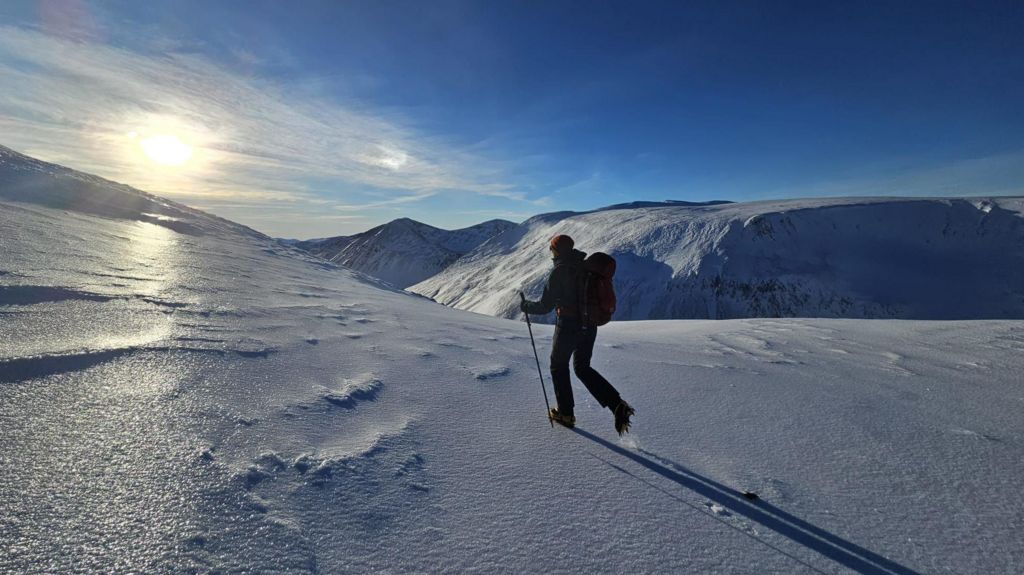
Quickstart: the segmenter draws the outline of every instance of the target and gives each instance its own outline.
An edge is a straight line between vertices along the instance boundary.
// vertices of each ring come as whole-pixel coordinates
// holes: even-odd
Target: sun
[[[140,140],[139,144],[148,158],[159,164],[167,166],[180,166],[184,164],[192,157],[193,149],[182,141],[176,136],[171,134],[156,134]]]

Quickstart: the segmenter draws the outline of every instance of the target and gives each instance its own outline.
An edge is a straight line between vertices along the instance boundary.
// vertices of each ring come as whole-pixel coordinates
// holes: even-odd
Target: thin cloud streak
[[[412,203],[424,200],[437,195],[435,192],[427,192],[425,193],[399,197],[386,200],[357,205],[335,204],[332,208],[341,211],[352,211],[392,206]]]
[[[97,43],[61,39],[33,30],[0,26],[0,129],[5,144],[24,152],[121,181],[152,192],[198,203],[203,199],[231,200],[240,203],[280,202],[315,206],[337,202],[340,210],[414,202],[449,190],[522,201],[526,197],[501,180],[502,166],[407,127],[401,121],[291,91],[268,80],[232,73],[195,54],[177,53],[148,56]],[[196,149],[192,160],[180,169],[159,168],[144,158],[129,133],[172,133]],[[385,198],[360,204],[357,199],[365,195]]]

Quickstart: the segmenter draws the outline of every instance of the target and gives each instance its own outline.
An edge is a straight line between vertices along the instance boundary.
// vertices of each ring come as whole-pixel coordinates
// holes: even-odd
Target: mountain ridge
[[[538,298],[548,272],[546,241],[558,232],[573,236],[581,250],[609,252],[620,261],[616,282],[620,305],[615,319],[723,319],[749,317],[832,317],[938,319],[1024,317],[1024,298],[1014,286],[1024,285],[1024,198],[1010,197],[921,198],[889,197],[814,198],[691,206],[666,206],[540,214],[469,253],[443,272],[408,289],[444,304],[510,319],[518,314],[518,288]]]
[[[122,183],[29,156],[0,144],[0,196],[9,200],[60,208],[72,208],[77,211],[103,216],[144,221],[186,233],[202,233],[201,230],[211,228],[236,231],[266,239],[270,238],[255,229],[138,189]]]

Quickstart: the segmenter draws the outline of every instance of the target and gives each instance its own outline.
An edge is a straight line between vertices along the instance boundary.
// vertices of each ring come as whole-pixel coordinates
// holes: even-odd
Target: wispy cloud
[[[435,196],[437,193],[430,191],[420,193],[411,195],[395,197],[389,199],[360,204],[333,204],[333,208],[340,211],[352,211],[386,207],[417,202]]]
[[[336,203],[339,210],[414,202],[451,190],[514,200],[527,200],[503,180],[501,163],[479,157],[436,136],[420,133],[404,119],[309,94],[267,79],[230,71],[195,53],[141,54],[90,40],[68,40],[26,28],[0,27],[0,142],[30,154],[95,173],[157,193],[197,204],[212,200],[257,206],[279,203],[310,206]],[[148,133],[172,133],[196,149],[192,158],[184,168],[162,168],[146,160],[132,134]]]

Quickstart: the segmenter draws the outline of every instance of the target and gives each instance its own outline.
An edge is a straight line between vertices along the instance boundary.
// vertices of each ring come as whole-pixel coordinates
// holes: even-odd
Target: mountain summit
[[[512,222],[496,219],[458,230],[444,230],[407,218],[400,218],[353,236],[341,236],[295,243],[295,245],[325,259],[383,280],[401,289],[422,281],[439,273],[459,258],[491,238],[517,225]]]

